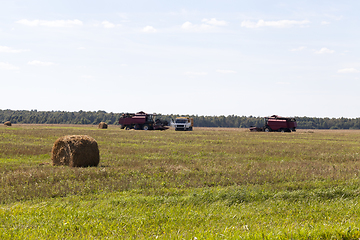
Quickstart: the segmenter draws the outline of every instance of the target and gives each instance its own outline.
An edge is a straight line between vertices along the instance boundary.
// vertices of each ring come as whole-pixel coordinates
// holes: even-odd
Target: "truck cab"
[[[177,117],[174,122],[172,119],[171,126],[173,126],[175,129],[175,131],[192,131],[193,129],[194,121],[193,123],[193,118],[185,117]]]

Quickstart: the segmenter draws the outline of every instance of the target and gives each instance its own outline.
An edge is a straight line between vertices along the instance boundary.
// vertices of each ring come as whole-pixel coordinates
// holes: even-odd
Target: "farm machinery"
[[[282,132],[289,132],[293,131],[294,132],[296,131],[297,123],[295,118],[293,118],[281,117],[277,115],[273,115],[270,117],[265,117],[265,123],[263,127],[250,127],[250,131],[260,131],[269,132],[273,131]]]
[[[168,126],[168,122],[167,121],[163,121],[159,119],[156,119],[156,114],[148,114],[142,111],[135,114],[133,113],[124,113],[119,119],[119,124],[121,129],[125,129],[128,130],[132,129],[139,130],[165,130],[169,128]]]

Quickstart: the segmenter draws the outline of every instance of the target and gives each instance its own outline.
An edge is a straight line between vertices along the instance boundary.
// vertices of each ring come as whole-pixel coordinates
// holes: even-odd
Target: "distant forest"
[[[105,122],[109,124],[118,124],[118,120],[122,113],[108,113],[104,111],[83,111],[73,112],[59,111],[15,110],[0,110],[0,122],[3,123],[9,121],[13,123],[40,124],[98,124],[101,122]],[[251,126],[255,126],[260,127],[264,125],[264,118],[262,117],[228,115],[230,116],[209,116],[187,115],[193,118],[195,127],[215,127],[248,128]],[[360,118],[326,118],[304,117],[295,117],[298,124],[298,129],[360,129]],[[162,120],[166,120],[169,122],[180,115],[158,115],[157,117]]]

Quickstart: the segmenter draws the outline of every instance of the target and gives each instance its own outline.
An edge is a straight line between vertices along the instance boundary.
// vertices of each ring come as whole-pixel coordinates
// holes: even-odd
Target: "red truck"
[[[162,121],[159,119],[155,119],[156,115],[154,114],[148,114],[142,111],[135,114],[133,113],[125,113],[120,117],[119,122],[120,128],[123,129],[125,128],[127,130],[131,129],[142,130],[164,130],[168,129],[168,124],[166,121]]]
[[[250,131],[263,131],[268,132],[272,131],[285,132],[289,132],[293,131],[294,132],[296,131],[297,123],[295,118],[292,118],[282,117],[275,115],[270,116],[272,117],[265,117],[265,124],[262,128],[256,127],[252,127],[251,126]]]

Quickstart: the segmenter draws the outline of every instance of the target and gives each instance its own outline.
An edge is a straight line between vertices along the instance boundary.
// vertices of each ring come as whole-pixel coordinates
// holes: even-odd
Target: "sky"
[[[150,0],[63,0],[59,1],[37,0],[0,0],[0,109],[51,111],[95,111],[102,110],[115,113],[144,111],[150,113],[218,116],[222,115],[255,116],[279,115],[284,116],[335,117],[360,118],[360,0],[297,1],[263,0],[246,1],[240,0],[184,0],[180,1]]]

